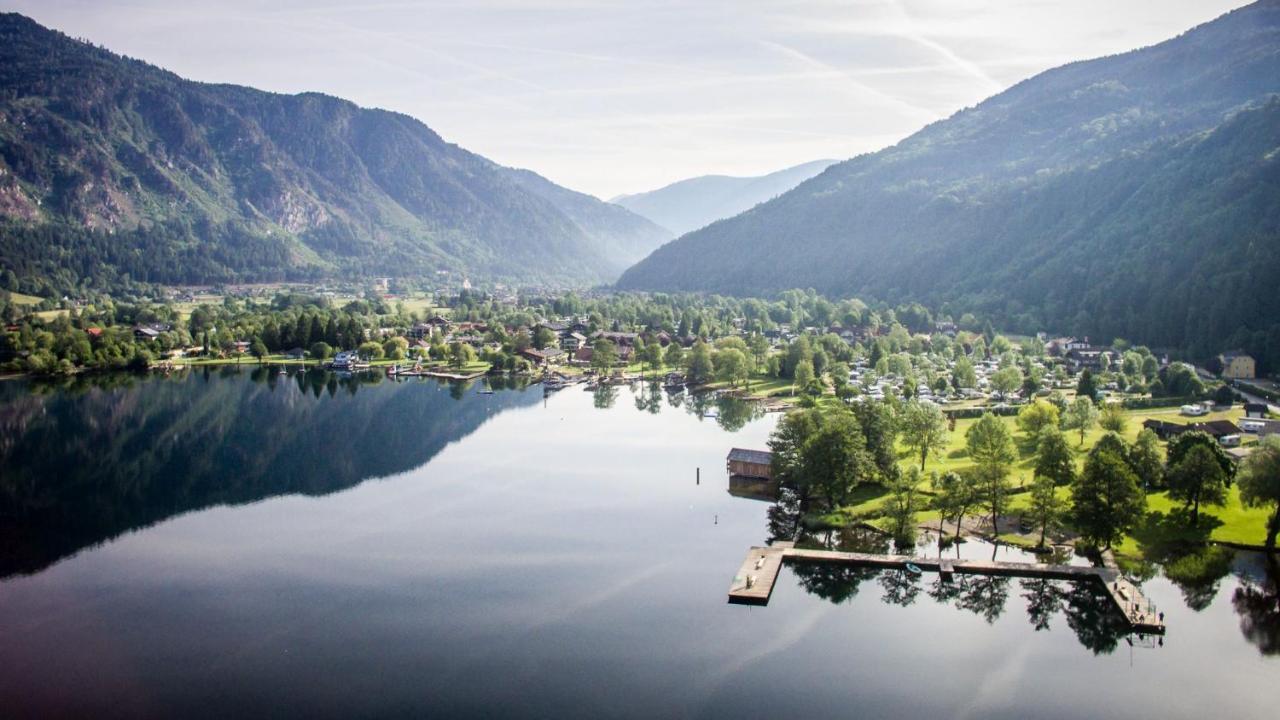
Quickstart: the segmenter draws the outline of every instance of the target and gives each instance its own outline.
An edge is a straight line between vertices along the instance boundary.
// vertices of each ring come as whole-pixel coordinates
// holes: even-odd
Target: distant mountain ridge
[[[894,301],[912,299],[951,309],[985,311],[1017,331],[1054,330],[1104,338],[1119,337],[1205,356],[1239,345],[1280,368],[1280,297],[1273,291],[1280,272],[1280,42],[1280,0],[1256,2],[1153,47],[1052,69],[925,128],[895,146],[841,163],[774,200],[671,242],[622,275],[619,288],[757,294],[797,287]]]
[[[802,182],[818,174],[838,161],[825,159],[813,161],[760,176],[750,177],[738,177],[719,175],[702,176],[679,181],[652,191],[615,197],[609,201],[647,218],[679,235],[698,229],[718,220],[734,216],[793,188]]]
[[[157,282],[198,282],[346,276],[426,274],[438,270],[523,280],[583,283],[613,279],[622,268],[670,238],[672,233],[630,212],[499,165],[448,142],[416,119],[318,94],[282,95],[237,86],[198,83],[70,38],[14,13],[0,18],[0,266],[26,277],[122,276]]]

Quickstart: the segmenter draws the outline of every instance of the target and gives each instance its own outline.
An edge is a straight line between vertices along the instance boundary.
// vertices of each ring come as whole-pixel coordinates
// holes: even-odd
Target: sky
[[[607,199],[703,174],[757,175],[819,158],[843,159],[879,149],[1041,71],[1075,60],[1113,54],[1162,41],[1247,3],[1237,0],[729,0],[436,0],[425,2],[314,0],[186,2],[179,0],[0,0],[0,9],[21,12],[51,27],[197,80],[247,85],[276,92],[316,91],[415,116],[451,141],[505,165],[530,168],[563,185]]]

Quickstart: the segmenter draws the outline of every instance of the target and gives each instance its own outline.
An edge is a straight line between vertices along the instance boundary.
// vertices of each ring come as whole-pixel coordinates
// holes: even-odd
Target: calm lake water
[[[731,446],[762,447],[778,417],[754,415],[748,406],[668,395],[656,387],[599,394],[571,388],[545,398],[539,386],[480,394],[477,386],[279,374],[249,368],[166,379],[116,376],[58,386],[0,382],[0,717],[364,717],[409,715],[441,717],[1191,717],[1274,718],[1280,677],[1280,597],[1274,568],[1251,552],[1218,558],[1176,583],[1154,568],[1143,589],[1165,613],[1169,631],[1162,645],[1130,638],[1093,587],[979,577],[943,585],[936,576],[799,566],[785,568],[767,608],[727,605],[726,591],[747,549],[790,525],[786,508],[728,494],[723,458]],[[864,548],[877,539],[848,536],[809,540]],[[992,548],[971,542],[960,552],[989,556]]]

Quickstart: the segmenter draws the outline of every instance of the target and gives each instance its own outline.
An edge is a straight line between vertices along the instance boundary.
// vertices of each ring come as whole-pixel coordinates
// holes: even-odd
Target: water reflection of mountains
[[[54,384],[0,383],[0,577],[36,572],[77,551],[179,514],[216,505],[247,503],[282,494],[322,495],[349,488],[366,479],[394,474],[423,465],[449,443],[466,436],[499,411],[540,401],[540,393],[515,391],[476,396],[473,386],[430,381],[389,382],[377,375],[343,377],[318,371],[285,375],[268,368],[195,372],[172,379],[106,375]]]
[[[907,607],[924,598],[975,614],[991,624],[1007,613],[1016,581],[1011,577],[959,574],[945,581],[940,574],[914,575],[910,572],[832,563],[796,563],[789,566],[803,588],[810,594],[837,604],[853,599],[872,581],[882,602]],[[1216,597],[1223,579],[1231,575],[1237,583],[1229,599],[1239,618],[1241,634],[1264,655],[1280,655],[1280,566],[1274,557],[1254,552],[1238,552],[1217,546],[1209,546],[1185,556],[1197,572],[1152,566],[1138,569],[1147,579],[1161,571],[1181,592],[1187,608],[1198,613],[1208,607]],[[1027,619],[1036,631],[1049,630],[1055,618],[1061,615],[1081,645],[1095,654],[1111,654],[1121,643],[1159,645],[1160,639],[1135,637],[1102,588],[1093,583],[1029,578],[1017,579],[1015,587],[1024,603]],[[795,497],[786,493],[769,511],[769,540],[794,539],[799,546],[879,554],[894,552],[886,535],[865,529],[815,532],[804,529]]]

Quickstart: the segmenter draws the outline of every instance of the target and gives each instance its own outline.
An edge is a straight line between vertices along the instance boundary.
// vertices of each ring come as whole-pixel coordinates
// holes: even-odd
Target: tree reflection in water
[[[880,589],[882,602],[905,607],[916,603],[923,594],[938,604],[952,604],[958,609],[971,612],[992,625],[1002,617],[1009,602],[1012,581],[1010,577],[958,573],[947,580],[935,572],[923,577],[901,570],[887,570],[841,563],[797,562],[789,565],[806,592],[834,603],[842,603],[856,597],[864,583],[874,578]],[[1116,611],[1105,590],[1096,583],[1031,578],[1018,580],[1029,623],[1038,631],[1050,629],[1052,618],[1062,613],[1081,645],[1098,654],[1111,653],[1129,632],[1127,621]],[[881,533],[861,528],[797,532],[803,514],[795,495],[784,490],[779,500],[769,511],[769,542],[795,538],[798,546],[856,552],[883,554],[890,550],[890,540]],[[1065,563],[1067,558],[1056,555],[1051,562]],[[1241,596],[1243,602],[1251,602],[1249,597]]]
[[[1120,639],[1129,633],[1128,623],[1114,606],[1104,589],[1094,582],[1068,583],[1063,597],[1065,604],[1064,610],[1068,625],[1075,633],[1080,643],[1095,654],[1109,654],[1116,648]]]
[[[708,411],[715,410],[715,421],[720,427],[729,432],[735,432],[741,429],[749,422],[763,416],[764,412],[761,403],[720,395],[712,392],[673,394],[668,401],[675,407],[683,406],[688,414],[706,418]],[[676,397],[683,397],[683,400],[677,401]]]
[[[651,381],[644,384],[640,391],[635,393],[635,406],[637,410],[651,414],[659,414],[663,405],[662,389],[659,383],[655,381]]]
[[[1061,610],[1063,606],[1062,592],[1055,581],[1043,578],[1030,578],[1020,580],[1019,584],[1023,592],[1022,596],[1027,602],[1027,617],[1036,631],[1049,630],[1051,618]]]
[[[1217,595],[1221,580],[1228,575],[1235,552],[1229,548],[1213,545],[1207,545],[1197,551],[1186,553],[1172,560],[1164,565],[1164,575],[1175,584],[1182,593],[1187,607],[1198,612],[1208,608]]]
[[[796,493],[788,488],[782,488],[779,492],[778,500],[768,509],[767,516],[768,542],[771,544],[778,541],[794,541],[801,528],[801,523],[803,512],[800,501]]]
[[[1274,556],[1264,556],[1262,568],[1258,571],[1237,573],[1240,583],[1232,597],[1232,604],[1239,617],[1240,629],[1245,638],[1257,647],[1260,653],[1267,656],[1280,654],[1280,565]]]
[[[975,575],[962,575],[954,581],[962,586],[956,601],[956,607],[968,610],[983,618],[989,624],[994,623],[1004,611],[1009,592],[1010,578],[1001,576]]]
[[[616,386],[608,385],[599,385],[593,391],[593,404],[596,409],[607,409],[612,408],[617,399],[619,391]]]
[[[904,570],[889,570],[880,573],[878,581],[883,590],[882,601],[886,603],[905,607],[914,603],[923,588],[921,576],[913,574]]]

